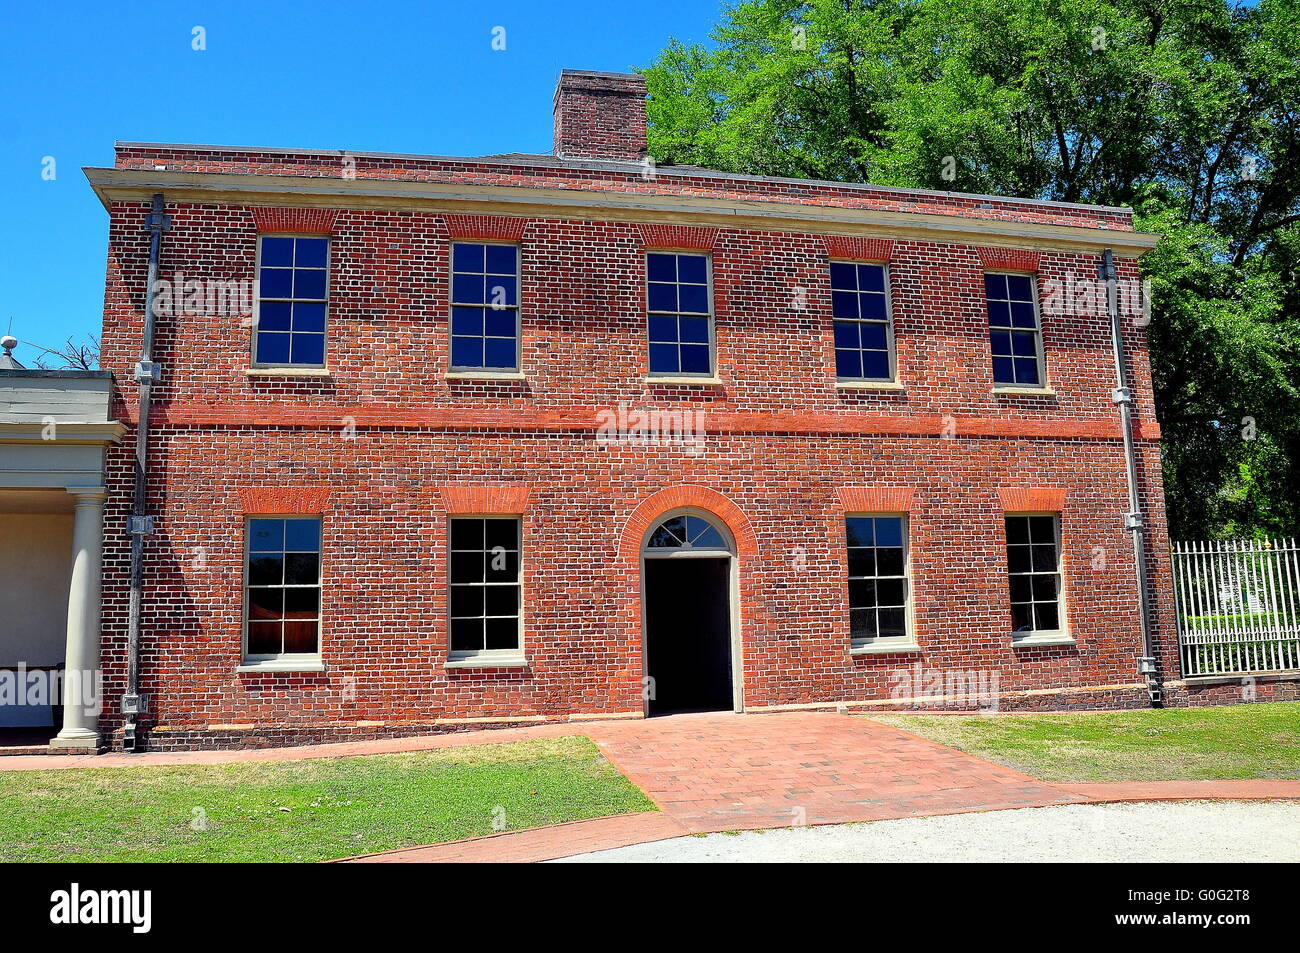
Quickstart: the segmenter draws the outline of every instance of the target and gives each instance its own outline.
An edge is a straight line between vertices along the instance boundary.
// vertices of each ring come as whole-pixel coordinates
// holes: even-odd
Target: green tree
[[[1122,5],[1101,0],[751,0],[727,7],[707,46],[672,42],[648,69],[650,146],[657,160],[742,172],[965,191],[1135,207],[1138,226],[1166,237],[1142,264],[1155,289],[1151,347],[1172,531],[1176,537],[1298,532],[1300,517],[1294,487],[1300,484],[1300,298],[1295,279],[1300,247],[1300,18],[1295,0],[1261,0],[1256,6],[1216,0],[1142,0]]]

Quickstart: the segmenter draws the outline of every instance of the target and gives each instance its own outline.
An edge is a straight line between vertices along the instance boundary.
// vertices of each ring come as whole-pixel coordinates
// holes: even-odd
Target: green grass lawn
[[[415,753],[301,761],[172,767],[93,768],[0,773],[0,861],[314,861],[493,833],[495,817],[511,830],[655,808],[652,803],[602,756],[589,739],[571,736],[514,743],[462,747]]]
[[[1300,778],[1300,702],[1203,708],[1044,715],[938,716],[895,714],[870,715],[875,719],[1047,781],[1117,781]]]

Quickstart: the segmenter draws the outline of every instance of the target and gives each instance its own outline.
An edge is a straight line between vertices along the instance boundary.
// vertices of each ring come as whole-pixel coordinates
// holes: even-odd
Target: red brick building
[[[622,718],[688,708],[889,707],[1117,707],[1149,704],[1138,662],[1144,653],[1109,316],[1078,301],[1110,248],[1126,289],[1156,237],[1135,232],[1126,209],[727,174],[645,160],[644,88],[638,77],[565,71],[555,98],[555,154],[460,158],[119,143],[115,168],[86,170],[111,217],[102,364],[119,378],[118,415],[132,430],[107,458],[102,654],[109,704],[99,726],[116,744],[125,720],[116,700],[130,689],[132,448],[141,392],[134,382],[148,310],[151,237],[158,235],[147,464],[134,689],[148,699],[134,724],[147,745],[264,744],[572,718]],[[1146,527],[1154,653],[1165,679],[1177,679],[1158,446],[1142,320],[1123,319],[1124,354],[1132,380],[1137,490]],[[167,227],[148,227],[159,194]]]

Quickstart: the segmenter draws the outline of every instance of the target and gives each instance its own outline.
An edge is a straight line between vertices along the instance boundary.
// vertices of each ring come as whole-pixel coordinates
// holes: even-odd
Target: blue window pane
[[[486,367],[509,369],[514,368],[516,363],[516,341],[512,338],[488,338],[485,343],[485,356],[484,363]]]
[[[293,306],[293,330],[300,332],[325,332],[325,307],[324,303],[296,302]],[[269,304],[262,307],[264,308],[275,305]]]
[[[265,268],[261,269],[259,290],[260,296],[266,298],[288,298],[292,296],[292,279],[293,273],[292,269]]]
[[[678,281],[685,283],[705,284],[707,280],[707,269],[705,256],[681,255],[677,259]]]
[[[648,339],[653,342],[675,342],[677,338],[677,320],[674,316],[662,315],[650,315],[648,319]]]
[[[481,335],[483,331],[483,309],[475,308],[452,308],[452,334],[457,335]]]
[[[875,265],[858,265],[858,277],[859,289],[863,291],[881,292],[885,291],[884,272],[883,266]]]
[[[889,378],[889,362],[887,353],[878,351],[862,351],[863,371],[862,376],[866,378],[879,379]]]
[[[492,275],[487,278],[487,292],[486,303],[492,306],[501,307],[513,306],[517,304],[517,280],[514,276]]]
[[[1011,352],[1010,337],[1010,333],[1006,331],[995,331],[991,331],[991,352],[996,356],[1010,356]]]
[[[309,333],[305,334],[295,332],[292,336],[291,353],[291,362],[295,364],[324,364],[324,334]]]
[[[704,317],[694,317],[684,316],[679,319],[680,338],[681,342],[707,344],[709,339],[709,332],[708,319]]]
[[[495,245],[489,245],[485,247],[487,272],[496,275],[517,275],[517,250],[515,246]]]
[[[679,310],[685,312],[703,314],[708,312],[708,300],[707,287],[703,285],[680,285],[679,290]]]
[[[287,364],[289,360],[289,335],[285,333],[272,333],[260,332],[257,334],[255,359],[257,363],[268,364]]]
[[[484,333],[489,336],[514,338],[516,331],[516,312],[512,309],[493,310],[489,308],[484,311]]]
[[[455,275],[453,281],[452,300],[457,303],[480,304],[485,303],[484,294],[485,283],[483,277],[476,275]]]
[[[647,277],[649,281],[671,282],[676,280],[676,256],[670,254],[652,253],[647,256]]]
[[[452,366],[475,368],[483,366],[483,339],[478,337],[452,337]]]
[[[1010,305],[1012,323],[1016,328],[1034,329],[1036,326],[1033,303],[1015,302]]]
[[[328,240],[323,238],[300,238],[296,240],[295,265],[301,268],[325,268],[327,261],[327,254]]]
[[[999,357],[995,356],[993,359],[993,367],[994,381],[999,384],[1014,384],[1015,380],[1011,357]]]
[[[861,345],[864,349],[885,351],[888,347],[886,327],[882,324],[861,324]]]
[[[709,349],[708,345],[682,344],[681,351],[682,373],[708,373],[711,369]]]
[[[1032,282],[1028,276],[1019,275],[1006,276],[1008,287],[1008,298],[1019,301],[1032,301]]]
[[[651,311],[677,311],[676,286],[668,284],[650,283],[648,304]]]
[[[1009,306],[1006,302],[994,301],[990,301],[988,305],[990,325],[998,327],[1009,327],[1011,323]]]
[[[320,548],[320,524],[318,519],[289,519],[284,521],[284,547],[286,552],[318,552]]]
[[[468,244],[458,243],[453,245],[453,270],[458,272],[466,271],[483,273],[484,268],[484,260],[485,246],[478,244]]]
[[[874,542],[873,521],[868,517],[848,517],[846,521],[846,527],[848,546],[853,547],[872,546]]]
[[[855,349],[836,349],[836,372],[838,377],[845,378],[857,378],[862,376],[861,369],[861,352]]]
[[[261,247],[261,263],[263,267],[290,267],[293,262],[293,239],[284,237],[263,237]]]
[[[1014,359],[1016,382],[1020,384],[1037,385],[1039,381],[1037,362],[1035,358],[1022,358],[1018,357]]]
[[[835,318],[859,318],[858,303],[858,295],[854,292],[832,291],[832,313]]]
[[[324,299],[326,295],[326,273],[322,270],[303,270],[299,269],[294,271],[294,298]]]
[[[254,519],[249,521],[249,549],[253,552],[278,552],[283,550],[284,540],[284,520],[270,519]]]
[[[860,338],[858,330],[859,325],[855,322],[836,321],[834,325],[834,343],[837,348],[858,348],[860,344]]]
[[[887,311],[885,295],[880,294],[864,294],[860,296],[859,303],[861,311],[861,317],[865,319],[882,321],[887,319]]]
[[[1018,333],[1011,335],[1012,353],[1018,357],[1036,357],[1035,336],[1030,333]]]
[[[885,517],[875,519],[875,546],[902,546],[902,522],[900,518]]]
[[[259,330],[270,331],[286,331],[290,330],[291,306],[288,302],[264,302],[259,305],[258,324]]]
[[[677,346],[673,344],[653,344],[649,346],[649,370],[656,373],[674,373],[679,371]]]
[[[831,262],[830,267],[832,290],[856,290],[856,267],[851,264],[836,262]]]
[[[984,278],[986,289],[986,296],[989,298],[1001,298],[1005,299],[1007,296],[1007,284],[1005,275],[995,274],[985,274]]]

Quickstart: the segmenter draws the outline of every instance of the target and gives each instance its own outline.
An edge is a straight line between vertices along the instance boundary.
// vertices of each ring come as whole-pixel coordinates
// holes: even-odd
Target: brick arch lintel
[[[334,232],[339,210],[319,208],[251,207],[247,210],[253,218],[255,228],[259,233],[272,232],[280,232],[319,235],[329,235]]]
[[[692,507],[709,512],[725,523],[733,536],[739,557],[755,555],[758,549],[756,535],[748,519],[738,505],[721,493],[711,488],[697,485],[679,485],[660,490],[641,502],[628,519],[621,534],[620,555],[629,558],[639,557],[643,539],[655,522],[667,512],[686,507]]]

